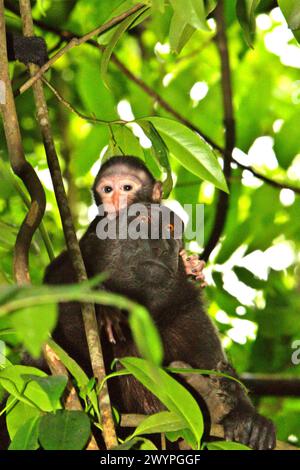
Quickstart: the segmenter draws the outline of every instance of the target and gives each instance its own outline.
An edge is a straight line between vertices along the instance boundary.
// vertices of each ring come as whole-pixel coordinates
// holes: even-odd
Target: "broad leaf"
[[[40,356],[43,344],[45,343],[49,335],[55,326],[57,317],[57,309],[55,304],[45,304],[47,305],[34,306],[20,310],[12,315],[11,316],[11,324],[18,336],[23,342],[27,350],[34,358],[38,358]]]
[[[39,447],[38,438],[38,433],[39,423],[40,417],[33,417],[22,425],[18,430],[14,438],[9,446],[9,450],[35,450]]]
[[[42,416],[42,413],[36,408],[21,401],[15,403],[16,399],[12,396],[10,396],[7,401],[6,423],[8,432],[11,440],[13,440],[16,434],[23,424],[28,422],[35,418]]]
[[[114,448],[113,450],[117,451],[119,450],[123,451],[125,450],[129,450],[133,448],[141,450],[157,450],[157,448],[150,440],[140,437],[135,437],[135,438],[128,440]]]
[[[12,365],[14,366],[9,366],[0,372],[0,384],[13,396],[19,400],[32,406],[35,406],[39,409],[45,411],[53,411],[53,406],[51,400],[46,392],[34,381],[28,382],[23,376],[30,374],[40,377],[47,377],[47,374],[40,370],[33,367],[18,365]]]
[[[221,168],[213,151],[206,141],[194,132],[182,124],[177,121],[170,119],[158,117],[150,117],[146,119],[153,123],[156,129],[161,135],[173,156],[188,170],[202,179],[210,182],[223,191],[228,192],[226,181]]]
[[[183,48],[189,40],[195,31],[194,27],[187,23],[183,17],[175,11],[171,20],[170,27],[169,35],[169,39],[171,50],[178,54],[180,53]]]
[[[145,9],[141,9],[123,20],[116,29],[109,43],[106,47],[102,55],[100,70],[101,70],[101,77],[108,88],[109,86],[107,79],[107,71],[109,62],[114,49],[120,39],[124,33],[132,24],[135,20],[137,18],[145,11]]]
[[[42,446],[45,450],[80,450],[84,448],[90,435],[90,422],[88,416],[82,411],[62,410],[53,414],[47,414],[41,418],[39,430],[39,439]]]
[[[249,46],[252,47],[255,33],[256,26],[255,19],[255,11],[257,7],[261,0],[238,0],[236,3],[236,10],[237,16],[242,27],[244,31],[246,41]]]
[[[169,0],[176,14],[182,17],[184,21],[192,26],[196,29],[204,30],[205,31],[209,31],[209,29],[206,20],[206,9],[203,0]]]
[[[216,442],[207,443],[206,446],[208,450],[251,450],[250,448],[245,445],[239,443],[227,441],[214,441]]]
[[[156,433],[160,433],[172,431],[176,431],[184,429],[186,425],[185,421],[181,418],[175,413],[167,411],[163,411],[150,416],[145,419],[135,430],[131,438],[137,435],[146,434]]]
[[[192,437],[190,444],[195,448],[199,447],[201,438],[203,433],[203,421],[202,414],[197,403],[190,393],[180,384],[173,378],[163,370],[152,365],[142,359],[141,358],[124,358],[120,359],[120,363],[138,380],[156,396],[168,409],[176,414],[184,421],[185,425],[192,433]]]
[[[279,6],[283,13],[285,17],[289,27],[292,31],[296,31],[300,29],[300,4],[299,0],[278,0],[278,2]]]
[[[163,183],[163,193],[164,199],[168,197],[173,187],[173,183],[171,169],[168,156],[168,148],[159,134],[152,123],[147,121],[139,121],[141,126],[151,141],[152,143],[151,152],[155,160],[158,164],[166,173],[166,177]]]
[[[157,330],[151,317],[144,307],[139,306],[134,309],[130,315],[129,320],[130,325],[135,341],[142,356],[155,364],[159,365],[162,363],[163,355],[163,348],[159,334]]]
[[[60,407],[60,399],[65,388],[67,384],[68,379],[66,376],[62,376],[56,375],[57,376],[37,377],[36,375],[28,374],[24,374],[23,377],[27,382],[33,381],[37,383],[40,387],[48,396],[54,410]]]

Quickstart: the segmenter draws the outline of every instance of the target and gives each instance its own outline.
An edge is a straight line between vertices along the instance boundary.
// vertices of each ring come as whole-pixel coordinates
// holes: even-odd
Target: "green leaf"
[[[39,423],[40,417],[33,417],[20,427],[17,432],[14,438],[10,444],[8,450],[36,450],[39,446],[38,439],[38,435]]]
[[[90,390],[90,380],[81,367],[77,363],[74,359],[73,359],[51,338],[48,341],[49,346],[50,346],[70,373],[74,378],[80,391],[81,396],[87,394],[92,404],[94,409],[99,417],[99,411],[97,394],[95,390]]]
[[[155,414],[148,417],[136,428],[130,439],[140,434],[163,433],[165,432],[182,430],[186,425],[185,421],[175,413],[167,411],[163,411]]]
[[[152,8],[153,12],[156,13],[163,13],[165,9],[165,4],[164,6],[165,0],[151,0]]]
[[[278,0],[278,3],[281,10],[285,17],[289,27],[292,31],[295,31],[300,29],[300,4],[299,0]]]
[[[37,377],[36,375],[28,374],[24,374],[23,377],[26,381],[35,381],[46,394],[47,394],[52,405],[53,410],[60,408],[60,399],[67,384],[68,379],[66,376],[62,376],[56,375],[58,376]]]
[[[15,397],[9,396],[7,403],[6,423],[8,432],[11,440],[13,440],[16,434],[25,422],[26,423],[34,418],[38,418],[42,415],[41,411],[36,408],[21,401],[15,402]]]
[[[126,0],[119,2],[118,6],[110,12],[110,15],[106,18],[106,22],[107,21],[127,11],[131,8],[133,3],[132,0]],[[106,45],[110,42],[111,39],[119,25],[115,26],[106,32],[98,36],[97,41],[99,44]],[[134,27],[146,19],[145,18],[151,14],[151,8],[146,8],[139,10],[140,16],[139,14],[130,27]]]
[[[47,304],[47,305],[32,307],[23,309],[11,315],[11,324],[20,339],[23,341],[24,345],[28,351],[34,358],[38,358],[40,356],[43,344],[45,343],[50,333],[54,328],[57,318],[57,309],[55,304]]]
[[[211,442],[206,444],[207,449],[210,450],[251,450],[250,448],[245,445],[239,443],[227,441],[214,441],[216,442]]]
[[[197,134],[182,124],[177,121],[170,119],[158,117],[150,117],[146,119],[153,123],[153,124],[164,140],[173,156],[188,170],[202,179],[210,182],[223,191],[228,192],[227,185],[222,170],[214,153],[210,146]]]
[[[90,421],[87,415],[82,411],[61,410],[53,414],[47,414],[41,418],[39,429],[39,439],[42,446],[45,450],[80,450],[84,448],[90,435]]]
[[[261,0],[238,0],[236,3],[236,9],[237,17],[243,29],[245,36],[246,41],[249,46],[252,47],[256,28],[255,17],[255,11],[257,7]]]
[[[112,134],[109,142],[109,146],[101,162],[104,163],[106,160],[115,155],[129,155],[136,156],[143,159],[143,151],[140,145],[138,139],[134,135],[130,128],[123,125],[112,126]]]
[[[129,450],[133,448],[141,450],[157,450],[157,448],[150,440],[140,437],[136,437],[134,438],[129,440],[113,448],[115,449],[112,450],[116,451],[120,450],[124,451],[125,450]]]
[[[288,169],[294,158],[300,151],[300,147],[299,134],[297,127],[297,123],[299,118],[299,114],[300,113],[296,112],[291,114],[289,118],[284,122],[279,132],[274,135],[274,150],[279,163],[282,168]]]
[[[206,0],[205,3],[207,15],[213,11],[216,7],[217,3],[217,0]]]
[[[13,396],[19,400],[32,406],[35,406],[39,409],[45,411],[53,411],[52,403],[47,393],[34,381],[29,382],[23,378],[24,376],[29,374],[38,376],[39,377],[47,377],[47,374],[37,368],[20,365],[12,365],[14,366],[9,366],[0,372],[0,384]]]
[[[138,306],[132,311],[130,315],[129,320],[130,325],[135,342],[142,356],[157,365],[159,365],[162,363],[163,355],[163,348],[159,334],[152,319],[150,315],[144,307]]]
[[[253,288],[254,289],[260,290],[265,288],[266,286],[266,281],[260,279],[247,269],[245,268],[236,266],[233,270],[238,277],[240,281]]]
[[[131,357],[119,359],[120,363],[138,380],[149,390],[167,407],[169,411],[173,412],[184,421],[185,425],[192,433],[192,438],[189,442],[193,448],[199,448],[200,442],[203,432],[203,419],[201,411],[197,403],[190,393],[179,383],[162,369],[156,367],[143,359]]]
[[[169,0],[174,10],[177,15],[181,16],[184,21],[192,26],[196,29],[204,30],[205,31],[209,31],[209,29],[206,20],[206,9],[203,0]]]
[[[164,169],[167,174],[165,179],[163,182],[163,191],[164,199],[168,197],[173,187],[173,184],[171,168],[168,156],[168,149],[165,143],[151,122],[145,121],[140,120],[139,122],[144,131],[152,143],[151,152],[154,159],[160,167]]]
[[[0,241],[1,245],[5,244],[9,247],[13,247],[15,243],[17,232],[16,228],[2,221],[0,221]]]
[[[169,39],[171,50],[176,53],[179,54],[183,48],[189,40],[195,31],[195,28],[186,22],[182,16],[175,11],[171,20],[169,34]]]
[[[124,33],[132,24],[135,20],[137,18],[144,12],[146,8],[138,11],[126,18],[121,22],[114,32],[113,36],[111,38],[109,43],[106,47],[102,55],[100,68],[101,74],[103,81],[109,89],[109,84],[107,78],[107,74],[108,66],[112,53],[118,42]]]

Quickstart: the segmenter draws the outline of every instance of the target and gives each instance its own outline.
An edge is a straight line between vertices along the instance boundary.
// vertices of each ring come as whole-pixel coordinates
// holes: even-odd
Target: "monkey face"
[[[103,206],[104,212],[116,214],[122,209],[137,201],[160,202],[162,197],[162,184],[154,179],[144,163],[136,157],[128,156],[114,156],[104,163],[96,177],[92,190],[96,204]]]
[[[117,213],[138,200],[158,202],[161,198],[161,184],[158,182],[151,183],[148,175],[142,169],[138,170],[127,165],[122,164],[118,164],[107,169],[95,183],[94,189],[96,202],[100,200],[103,205],[104,211],[108,213]]]

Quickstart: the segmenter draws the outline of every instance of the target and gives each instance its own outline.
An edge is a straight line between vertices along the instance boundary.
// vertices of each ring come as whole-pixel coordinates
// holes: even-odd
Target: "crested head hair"
[[[155,179],[147,167],[144,161],[137,157],[129,155],[119,155],[111,157],[102,164],[96,178],[97,183],[100,177],[100,176],[104,174],[108,169],[114,166],[120,165],[125,166],[131,169],[142,171],[147,175],[151,183],[155,184]]]

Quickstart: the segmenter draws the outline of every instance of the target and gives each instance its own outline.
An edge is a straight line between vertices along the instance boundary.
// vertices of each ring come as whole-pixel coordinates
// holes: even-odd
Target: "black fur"
[[[99,240],[96,234],[97,223],[102,219],[96,218],[81,240],[80,245],[89,278],[104,270],[109,270],[111,278],[103,284],[106,289],[124,294],[147,307],[153,318],[162,338],[164,349],[164,366],[174,361],[183,361],[195,368],[216,369],[235,374],[225,357],[215,328],[204,310],[198,289],[188,280],[179,252],[181,248],[181,240],[166,240],[161,237],[157,240]],[[230,407],[229,412],[222,420],[226,436],[259,449],[269,449],[275,446],[275,435],[273,423],[257,413],[240,385],[225,378],[220,383],[220,393]],[[60,304],[59,322],[53,336],[87,372],[91,373],[87,346],[79,307],[76,303]],[[113,404],[122,412],[131,413],[152,413],[162,409],[161,403],[139,383],[132,377],[126,376],[119,379],[113,379],[108,383]],[[67,253],[62,253],[46,270],[45,283],[58,284],[75,282],[75,276]],[[106,367],[110,365],[112,357],[137,356],[138,352],[126,325],[123,329],[126,341],[119,341],[114,345],[109,344],[106,337],[102,338],[105,353]],[[106,308],[96,306],[97,320],[101,329],[101,317]],[[116,314],[112,308],[111,313]]]

